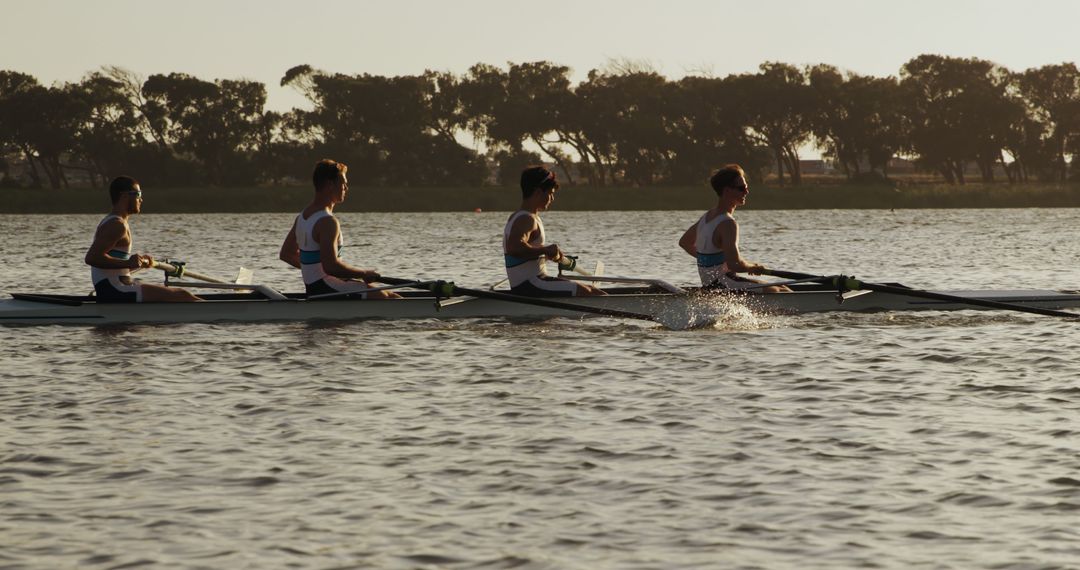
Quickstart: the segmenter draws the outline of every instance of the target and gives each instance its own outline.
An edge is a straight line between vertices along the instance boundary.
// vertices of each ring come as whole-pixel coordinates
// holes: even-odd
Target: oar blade
[[[239,284],[253,284],[253,270],[241,267],[238,272],[236,279],[235,278],[234,283]]]

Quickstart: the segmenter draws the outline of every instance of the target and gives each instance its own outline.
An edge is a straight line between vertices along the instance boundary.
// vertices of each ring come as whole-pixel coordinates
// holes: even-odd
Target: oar
[[[458,287],[452,282],[438,281],[428,287],[429,291],[447,297],[462,295],[544,307],[580,313],[587,313],[611,317],[644,320],[658,323],[672,330],[682,330],[702,325],[693,315],[652,315],[607,308],[587,306],[557,301],[545,298],[529,297],[492,291]],[[406,284],[419,283],[417,279],[405,279],[381,276],[374,280],[391,284]]]
[[[174,277],[189,277],[211,283],[228,284],[232,282],[208,276],[188,270],[182,265],[176,265],[166,262],[154,261],[153,268],[164,271],[168,275]]]
[[[1026,306],[983,299],[964,297],[923,290],[906,288],[874,283],[870,283],[850,277],[829,277],[786,271],[767,269],[761,273],[788,279],[803,279],[815,281],[825,284],[832,284],[840,288],[850,290],[865,290],[888,293],[898,295],[944,301],[990,308],[1074,319],[1080,319],[1080,314],[1057,310]]]
[[[598,272],[593,272],[579,266],[578,260],[578,256],[572,256],[564,255],[557,263],[560,271],[573,271],[586,276],[593,276]],[[597,262],[597,267],[603,267],[602,262]]]
[[[306,296],[307,300],[313,300],[324,299],[354,295],[361,293],[366,293],[404,288],[414,288],[418,289],[429,290],[430,286],[437,281],[428,281],[424,282],[414,281],[407,281],[400,283],[391,283],[383,286],[371,287],[362,290],[354,291],[343,291],[313,295]],[[356,283],[365,283],[365,282],[353,280]],[[381,278],[375,281],[383,281]]]
[[[286,301],[290,300],[287,296],[268,286],[255,284],[249,282],[241,283],[239,281],[250,281],[250,272],[242,268],[238,275],[237,282],[232,282],[212,277],[188,270],[183,264],[179,264],[155,261],[152,267],[161,270],[166,273],[166,284],[169,276],[174,277],[189,277],[214,285],[209,285],[192,282],[178,283],[177,286],[184,287],[198,287],[228,289],[242,292],[252,290],[256,291],[271,300],[280,301]]]

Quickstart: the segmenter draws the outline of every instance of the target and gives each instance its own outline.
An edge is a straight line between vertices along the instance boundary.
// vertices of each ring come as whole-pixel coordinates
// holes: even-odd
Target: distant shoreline
[[[882,185],[817,184],[797,187],[758,186],[751,190],[746,210],[821,209],[878,209],[1080,207],[1080,185],[1016,184],[973,184],[954,186],[929,184],[894,187]],[[353,187],[339,211],[402,212],[510,211],[518,207],[521,193],[515,188],[403,188]],[[312,193],[309,187],[249,187],[245,188],[146,188],[145,213],[253,213],[294,212],[304,207]],[[708,187],[597,188],[589,187],[567,187],[560,190],[553,209],[572,211],[639,210],[700,210],[715,206],[715,195]],[[45,190],[0,189],[0,214],[56,214],[99,213],[109,209],[108,192],[100,189]]]

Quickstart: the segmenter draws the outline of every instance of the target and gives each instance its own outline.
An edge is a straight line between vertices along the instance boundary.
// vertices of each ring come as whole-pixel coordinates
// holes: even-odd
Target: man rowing
[[[119,176],[111,182],[109,191],[112,204],[111,212],[97,225],[92,243],[85,256],[85,262],[91,266],[91,274],[97,302],[105,303],[154,302],[174,302],[195,301],[202,300],[185,289],[142,283],[131,278],[132,270],[154,267],[154,258],[147,254],[132,254],[132,236],[128,222],[131,215],[140,213],[143,201],[141,186],[133,177]]]
[[[555,174],[542,166],[531,166],[522,171],[520,183],[523,196],[520,209],[511,215],[505,224],[503,244],[505,265],[511,291],[515,294],[529,296],[577,296],[606,294],[599,288],[548,275],[545,261],[559,262],[564,256],[558,244],[545,244],[546,235],[539,213],[549,208],[559,187]]]
[[[374,299],[401,298],[395,293],[384,290],[370,290],[373,282],[379,281],[379,274],[373,270],[357,268],[346,263],[339,257],[343,242],[339,221],[333,214],[334,207],[344,201],[348,190],[347,165],[325,158],[316,164],[312,177],[315,191],[315,195],[309,204],[296,218],[281,247],[279,255],[280,259],[301,270],[308,297],[323,295],[335,295]]]
[[[679,241],[680,247],[697,259],[698,270],[703,288],[712,289],[745,290],[749,289],[772,293],[790,291],[787,286],[760,286],[762,281],[741,277],[736,273],[761,274],[765,267],[760,264],[749,262],[741,257],[738,246],[739,232],[733,213],[738,206],[745,205],[749,189],[743,169],[734,163],[717,170],[709,181],[718,198],[717,205],[703,214],[698,221],[687,229]]]

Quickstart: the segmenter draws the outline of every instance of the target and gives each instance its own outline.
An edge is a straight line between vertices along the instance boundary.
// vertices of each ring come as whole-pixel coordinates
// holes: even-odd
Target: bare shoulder
[[[103,221],[96,229],[95,236],[116,237],[122,237],[127,231],[128,227],[121,219],[113,217]]]
[[[331,214],[319,219],[315,224],[316,228],[324,230],[336,230],[340,228],[340,223],[336,216]]]
[[[728,217],[720,221],[717,225],[717,231],[728,233],[733,233],[738,231],[738,224],[732,217]]]
[[[519,216],[513,223],[511,227],[511,231],[518,233],[530,232],[537,227],[536,218],[532,213],[526,213],[528,214]]]

